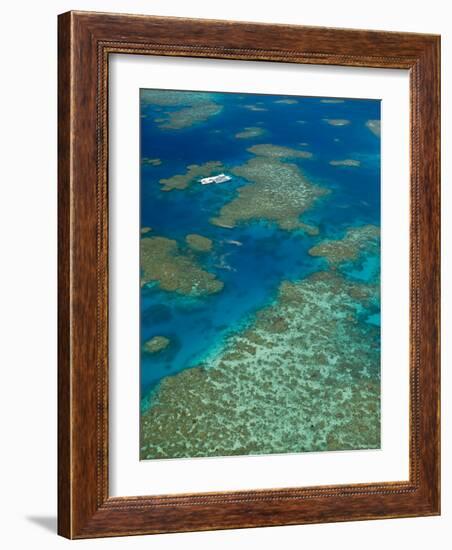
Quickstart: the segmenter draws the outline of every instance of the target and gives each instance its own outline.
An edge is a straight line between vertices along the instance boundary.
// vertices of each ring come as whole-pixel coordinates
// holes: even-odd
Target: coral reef
[[[366,123],[366,127],[375,135],[379,137],[380,137],[381,133],[381,124],[380,120],[368,120]]]
[[[345,159],[343,160],[331,160],[329,163],[330,165],[335,166],[356,167],[359,167],[361,164],[361,162],[357,160],[351,159]]]
[[[186,128],[205,121],[211,117],[218,114],[222,111],[223,107],[213,102],[206,102],[204,103],[196,104],[177,111],[173,111],[166,113],[166,118],[158,125],[163,129],[173,129],[173,130]]]
[[[345,119],[336,119],[324,118],[323,121],[330,125],[335,126],[344,126],[350,124],[350,121]]]
[[[268,109],[259,105],[248,104],[243,106],[245,108],[252,111],[268,111]]]
[[[212,240],[206,237],[196,234],[190,234],[185,237],[185,239],[188,245],[194,250],[200,252],[207,252],[211,250],[213,245]]]
[[[210,161],[200,165],[195,164],[187,166],[187,171],[183,174],[175,175],[169,178],[164,178],[160,180],[163,191],[170,191],[174,189],[178,189],[181,190],[186,188],[195,180],[213,175],[224,170],[224,167],[222,163],[218,161]]]
[[[243,130],[235,134],[235,137],[239,139],[248,139],[261,136],[265,133],[265,129],[258,127],[247,127]]]
[[[161,289],[191,296],[198,296],[215,293],[221,291],[223,287],[222,281],[218,280],[215,275],[201,268],[194,257],[181,251],[176,241],[160,236],[146,237],[141,239],[141,253],[140,262],[142,277],[142,286],[152,282],[157,283]]]
[[[377,253],[379,249],[380,239],[380,230],[377,226],[371,225],[364,225],[366,226],[355,227],[348,229],[344,237],[336,240],[324,240],[309,250],[309,254],[313,256],[320,256],[325,258],[332,267],[337,266],[344,262],[357,260],[363,252],[370,253]]]
[[[376,292],[374,286],[348,281],[337,274],[319,272],[302,281],[282,283],[275,303],[259,311],[247,329],[229,337],[223,348],[217,351],[203,364],[166,378],[160,383],[149,407],[141,416],[141,459],[261,454],[379,448],[380,442],[379,329],[360,320],[359,316]]]
[[[159,352],[167,348],[171,341],[167,337],[161,336],[155,336],[143,344],[143,350],[147,353],[154,354]]]
[[[161,159],[157,158],[142,157],[141,162],[143,165],[158,166],[162,164],[162,163]]]
[[[212,100],[212,95],[207,93],[192,92],[172,90],[152,89],[140,89],[140,101],[142,106],[151,105],[165,107],[177,107],[183,105],[191,105],[208,100]]]
[[[252,220],[263,219],[277,223],[280,228],[288,230],[302,229],[311,234],[317,234],[317,228],[303,223],[300,219],[300,215],[311,207],[316,198],[326,194],[327,190],[309,183],[302,174],[298,166],[284,161],[285,158],[296,157],[306,158],[307,152],[269,144],[264,144],[251,147],[247,150],[255,155],[247,163],[233,168],[232,173],[249,181],[249,184],[240,188],[236,197],[221,208],[218,216],[211,219],[211,223],[224,227],[233,227],[238,224]]]
[[[141,101],[142,105],[155,105],[178,109],[162,111],[162,116],[153,120],[162,129],[176,130],[190,127],[194,125],[205,121],[221,112],[223,108],[223,106],[214,101],[214,94],[199,92],[193,92],[162,90],[141,90]]]
[[[312,153],[283,146],[276,145],[272,144],[259,144],[251,147],[246,150],[258,156],[263,156],[271,158],[278,158],[282,159],[287,158],[302,158],[306,159],[312,157]]]
[[[335,98],[329,99],[325,98],[320,100],[321,103],[330,104],[335,104],[344,103],[344,100],[342,99],[333,99]]]
[[[281,104],[286,104],[290,105],[293,104],[297,104],[298,102],[297,100],[293,99],[282,99],[280,100],[275,100],[274,103]]]

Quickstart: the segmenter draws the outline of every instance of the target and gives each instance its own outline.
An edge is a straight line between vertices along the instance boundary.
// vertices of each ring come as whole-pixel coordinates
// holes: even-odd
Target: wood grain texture
[[[58,39],[58,163],[58,511],[58,529],[60,533],[71,533],[70,514],[61,511],[71,509],[71,463],[70,442],[71,438],[70,381],[71,366],[70,323],[70,305],[71,299],[69,270],[70,266],[70,225],[71,221],[70,206],[70,192],[69,187],[71,179],[70,161],[71,157],[71,128],[70,115],[71,111],[70,52],[70,32],[59,32]],[[68,26],[70,15],[66,14],[60,17],[60,29],[64,26]]]
[[[59,477],[58,531],[63,537],[75,538],[232,528],[429,515],[438,514],[440,505],[439,460],[439,169],[439,37],[430,35],[276,25],[80,12],[69,12],[59,17],[59,322]],[[340,486],[139,497],[108,497],[108,72],[108,58],[111,53],[180,56],[410,69],[411,93],[410,360],[410,481]]]

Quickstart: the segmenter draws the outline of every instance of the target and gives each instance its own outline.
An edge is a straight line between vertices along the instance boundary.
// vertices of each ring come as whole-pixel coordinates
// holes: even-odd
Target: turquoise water
[[[343,238],[348,228],[369,224],[380,226],[380,140],[366,125],[367,120],[380,120],[380,101],[346,99],[343,103],[324,103],[320,98],[296,97],[297,103],[276,103],[284,96],[214,93],[205,96],[223,109],[220,113],[181,128],[163,128],[155,120],[184,106],[183,91],[180,104],[164,105],[141,100],[141,157],[162,160],[158,165],[141,164],[141,227],[152,227],[151,236],[162,236],[178,242],[183,249],[186,234],[198,234],[213,240],[212,252],[196,257],[202,268],[214,274],[224,285],[220,292],[200,297],[193,297],[160,289],[158,284],[144,285],[141,290],[141,344],[157,336],[167,337],[170,345],[157,353],[141,352],[141,394],[143,399],[165,377],[199,365],[221,346],[226,337],[245,329],[259,310],[273,302],[283,281],[299,281],[318,271],[329,269],[326,259],[311,256],[308,251],[322,240]],[[239,189],[251,183],[235,175],[229,183],[203,186],[194,181],[185,189],[162,190],[161,179],[185,173],[189,165],[221,160],[227,173],[254,156],[247,149],[257,144],[271,144],[311,152],[312,158],[291,158],[290,162],[298,166],[308,181],[331,192],[317,199],[303,215],[303,221],[315,225],[319,231],[318,235],[309,235],[301,230],[287,231],[267,219],[254,219],[230,229],[211,224],[210,219],[218,214],[221,208],[236,197]],[[344,263],[340,270],[349,281],[371,283],[379,280],[380,255],[368,255],[355,262]],[[377,299],[362,313],[361,322],[379,327],[379,303]],[[240,140],[235,135],[248,127],[263,128],[264,134]],[[361,162],[359,166],[332,166],[329,161],[351,159]],[[328,124],[324,119],[345,120],[349,123],[342,126]],[[246,105],[256,105],[258,110],[249,109]]]

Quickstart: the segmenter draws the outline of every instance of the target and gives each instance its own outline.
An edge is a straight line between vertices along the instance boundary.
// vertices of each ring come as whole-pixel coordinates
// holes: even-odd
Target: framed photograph
[[[59,473],[58,533],[68,538],[80,538],[436,515],[440,513],[439,370],[439,177],[439,36],[427,35],[69,11],[59,17]]]

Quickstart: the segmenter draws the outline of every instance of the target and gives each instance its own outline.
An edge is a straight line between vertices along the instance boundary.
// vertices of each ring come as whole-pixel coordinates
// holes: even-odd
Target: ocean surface
[[[381,102],[374,100],[222,93],[196,94],[184,100],[184,92],[173,92],[167,101],[160,91],[141,90],[141,217],[142,239],[162,237],[176,242],[180,253],[188,256],[202,269],[213,274],[223,285],[220,291],[199,295],[162,289],[161,280],[145,281],[141,289],[141,405],[143,413],[158,401],[158,389],[162,381],[183,371],[209,363],[210,358],[219,354],[227,341],[251,327],[258,312],[275,303],[282,283],[304,281],[312,275],[330,270],[354,284],[379,284],[380,259],[379,254],[360,255],[359,261],[345,261],[333,267],[322,256],[308,253],[312,248],[325,241],[343,239],[349,229],[370,225],[380,227],[380,147],[379,128],[370,128],[369,123],[379,126]],[[255,155],[249,149],[260,143],[310,153],[305,157],[291,157],[286,161],[297,166],[307,182],[325,190],[301,216],[303,222],[317,228],[317,234],[310,234],[302,229],[286,230],[269,218],[249,219],[232,227],[224,227],[211,223],[223,207],[235,199],[241,188],[254,183],[232,173],[235,167],[243,165]],[[200,185],[198,175],[180,189],[165,190],[161,181],[186,173],[190,165],[202,165],[214,161],[222,162],[222,171],[233,178],[222,184]],[[379,328],[379,300],[377,296],[358,314],[358,322]],[[196,253],[188,248],[185,239],[190,233],[208,238],[214,244],[208,253]],[[150,353],[145,345],[155,337],[165,337],[165,346]]]

